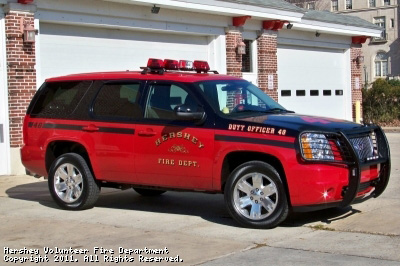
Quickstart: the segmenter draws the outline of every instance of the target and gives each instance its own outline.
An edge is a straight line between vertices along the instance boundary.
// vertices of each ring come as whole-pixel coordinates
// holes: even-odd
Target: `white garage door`
[[[346,73],[347,66],[345,53],[341,50],[310,48],[294,46],[284,46],[282,45],[278,47],[278,70],[279,102],[288,109],[300,114],[316,115],[321,116],[343,119],[348,118],[346,112],[346,100],[349,95],[349,88],[348,77]]]
[[[154,32],[120,30],[67,25],[63,25],[48,23],[40,23],[40,81],[50,77],[68,74],[76,73],[100,71],[138,70],[142,66],[146,66],[148,58],[200,60],[208,60],[208,38],[204,36],[183,35]]]

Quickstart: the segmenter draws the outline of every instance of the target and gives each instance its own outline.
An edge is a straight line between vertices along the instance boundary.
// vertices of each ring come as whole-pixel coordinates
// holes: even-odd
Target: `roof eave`
[[[166,8],[171,8],[177,10],[197,12],[202,12],[208,14],[214,14],[230,16],[242,16],[246,15],[250,16],[254,19],[266,19],[264,20],[272,19],[287,20],[293,22],[299,22],[304,15],[304,12],[296,12],[288,10],[279,9],[232,3],[222,2],[213,0],[203,1],[198,1],[194,0],[189,2],[173,0],[104,0],[104,1],[124,3],[129,4],[146,5],[150,6],[155,5]]]
[[[310,20],[303,19],[300,23],[295,23],[292,29],[296,29],[306,31],[317,31],[321,33],[325,33],[341,35],[354,36],[380,37],[382,30],[374,28],[369,28],[356,26],[352,26],[332,23],[333,22],[325,22]]]

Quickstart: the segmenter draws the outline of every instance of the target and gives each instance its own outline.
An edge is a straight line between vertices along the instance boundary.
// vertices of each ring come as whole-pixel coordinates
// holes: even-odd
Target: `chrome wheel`
[[[57,195],[60,199],[66,203],[72,203],[76,201],[81,197],[83,189],[83,181],[81,172],[72,164],[66,163],[59,166],[55,172],[54,177],[54,189]]]
[[[257,172],[252,172],[241,177],[236,184],[234,188],[234,193],[233,197],[234,205],[238,212],[242,214],[245,217],[252,220],[259,220],[264,219],[274,213],[278,203],[278,190],[276,185],[271,178],[264,174]]]

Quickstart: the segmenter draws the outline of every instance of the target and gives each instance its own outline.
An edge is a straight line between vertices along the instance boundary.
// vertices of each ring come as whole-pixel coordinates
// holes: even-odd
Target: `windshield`
[[[268,113],[290,112],[284,108],[251,83],[243,80],[234,80],[224,81],[218,80],[216,81],[210,81],[198,82],[197,84],[205,95],[205,96],[214,109],[219,111],[223,115],[228,116],[253,115]]]

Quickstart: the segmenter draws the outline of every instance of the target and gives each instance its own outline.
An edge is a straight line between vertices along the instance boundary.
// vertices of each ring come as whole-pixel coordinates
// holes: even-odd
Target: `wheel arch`
[[[244,151],[236,151],[229,153],[225,156],[222,167],[221,172],[221,191],[223,191],[230,174],[240,165],[247,162],[252,161],[259,161],[267,163],[271,165],[279,174],[282,180],[287,197],[288,203],[290,207],[291,205],[289,190],[286,175],[284,168],[281,162],[277,157],[270,154],[260,152]]]
[[[47,173],[49,173],[50,168],[53,163],[57,158],[63,154],[68,153],[75,153],[81,155],[84,159],[88,165],[93,174],[94,174],[93,169],[87,149],[84,145],[80,143],[75,141],[65,140],[54,140],[50,142],[49,142],[46,149],[45,158],[45,165]]]

